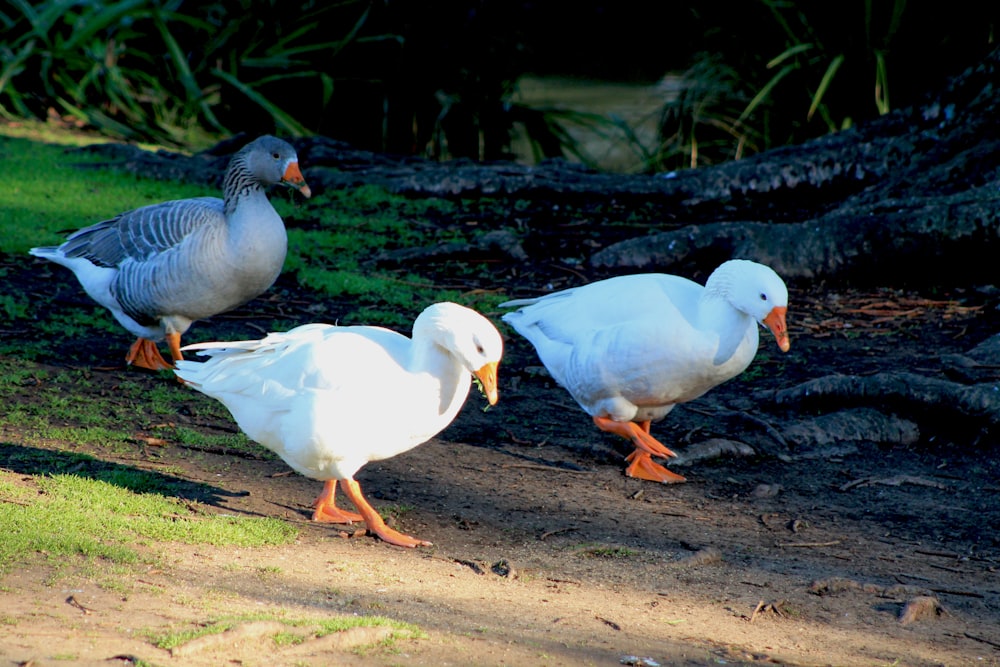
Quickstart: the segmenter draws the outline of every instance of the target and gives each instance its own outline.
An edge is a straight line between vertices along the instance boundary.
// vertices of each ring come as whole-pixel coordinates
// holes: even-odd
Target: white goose
[[[31,254],[60,264],[72,270],[89,296],[112,313],[122,326],[138,337],[126,356],[126,363],[155,370],[173,367],[160,355],[155,342],[166,339],[174,362],[181,359],[180,338],[194,321],[239,307],[268,289],[278,277],[286,257],[287,239],[284,224],[268,200],[264,186],[282,183],[298,188],[307,198],[312,194],[301,173],[295,151],[287,142],[265,135],[246,145],[232,157],[224,179],[224,198],[206,197],[169,201],[127,211],[107,220],[74,232],[59,246],[32,248]]]
[[[363,495],[354,475],[366,462],[389,458],[411,449],[433,437],[452,422],[467,398],[473,374],[479,381],[490,405],[497,402],[497,368],[504,346],[499,332],[485,317],[470,309],[447,301],[429,306],[414,321],[411,339],[383,327],[306,324],[285,333],[271,333],[262,340],[192,344],[183,350],[200,350],[211,357],[207,362],[178,361],[176,373],[184,382],[224,404],[247,436],[278,454],[289,466],[307,477],[325,481],[324,490],[314,503],[313,520],[341,523],[363,520],[370,531],[394,545],[412,547],[430,544],[389,528]],[[339,509],[335,503],[337,479],[360,515]]]
[[[787,289],[780,277],[769,267],[745,260],[730,260],[718,267],[709,277],[704,287],[682,277],[663,274],[639,274],[612,278],[536,298],[510,301],[500,305],[520,308],[501,317],[532,343],[546,368],[592,418],[599,429],[629,438],[636,448],[627,459],[626,475],[665,483],[682,482],[686,479],[653,462],[651,456],[667,458],[676,455],[649,434],[650,423],[664,418],[676,404],[692,400],[746,369],[758,350],[758,322],[770,328],[781,351],[788,351],[790,344],[786,329]]]

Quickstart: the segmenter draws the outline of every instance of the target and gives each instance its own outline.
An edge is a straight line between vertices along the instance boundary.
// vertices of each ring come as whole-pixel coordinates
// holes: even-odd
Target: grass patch
[[[588,557],[596,558],[611,559],[615,560],[632,558],[639,555],[637,551],[621,546],[605,546],[583,545],[573,549],[577,554]]]
[[[54,474],[25,481],[12,472],[0,472],[0,503],[5,509],[0,515],[0,574],[25,563],[40,554],[53,563],[60,563],[69,558],[81,557],[86,561],[99,560],[121,565],[135,564],[151,557],[136,550],[133,545],[155,542],[173,542],[245,547],[284,544],[293,540],[298,532],[290,524],[276,519],[214,515],[191,503],[162,494],[164,481],[155,474],[118,465],[90,477],[73,474]]]
[[[209,434],[185,427],[174,427],[163,431],[171,440],[190,449],[217,452],[223,452],[247,455],[252,458],[267,460],[275,460],[277,455],[246,437],[242,432],[235,433]]]
[[[224,633],[235,628],[242,624],[257,621],[278,621],[290,629],[286,632],[281,632],[275,635],[275,640],[278,645],[287,645],[360,627],[391,627],[394,631],[389,640],[426,638],[426,634],[418,626],[379,616],[347,616],[319,619],[291,619],[270,614],[249,614],[245,615],[222,617],[190,627],[173,629],[166,632],[150,630],[144,633],[154,645],[162,649],[171,650],[197,638]]]
[[[61,231],[77,229],[111,217],[126,210],[165,200],[209,194],[203,186],[138,178],[130,174],[93,167],[106,161],[105,157],[57,145],[0,135],[0,179],[6,184],[0,191],[0,238],[4,238],[3,251],[11,253],[23,253],[33,246],[58,244],[62,239]],[[76,165],[87,165],[88,169],[81,169]]]

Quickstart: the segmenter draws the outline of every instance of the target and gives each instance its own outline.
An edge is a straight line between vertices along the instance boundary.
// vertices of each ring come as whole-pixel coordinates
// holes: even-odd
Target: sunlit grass
[[[0,126],[0,179],[5,185],[0,190],[0,246],[4,252],[21,253],[36,245],[51,245],[59,243],[67,230],[74,230],[112,217],[121,212],[141,206],[171,199],[215,194],[198,185],[144,179],[124,173],[93,167],[106,159],[99,156],[61,146],[5,136]],[[76,165],[90,165],[82,170]]]
[[[195,450],[218,451],[224,451],[234,453],[246,453],[256,458],[268,460],[277,458],[272,452],[250,440],[242,432],[234,433],[210,434],[184,427],[178,426],[163,432],[173,442]]]
[[[159,648],[168,650],[174,649],[197,638],[224,633],[244,623],[256,621],[277,621],[286,626],[289,630],[275,634],[276,641],[283,644],[300,643],[307,639],[317,638],[359,627],[388,627],[394,629],[389,641],[401,639],[419,639],[427,636],[418,626],[379,616],[342,616],[320,619],[292,619],[274,614],[248,614],[237,616],[227,616],[181,628],[174,628],[164,632],[160,630],[150,630],[145,633],[152,643]]]
[[[5,507],[0,517],[0,574],[39,556],[51,562],[74,557],[128,565],[156,558],[135,548],[138,543],[173,542],[243,547],[284,544],[294,539],[298,531],[289,524],[277,519],[215,515],[199,511],[192,504],[157,492],[164,489],[164,482],[150,473],[118,467],[102,474],[109,479],[94,479],[71,474],[57,474],[27,479],[10,472],[0,471],[0,502]]]

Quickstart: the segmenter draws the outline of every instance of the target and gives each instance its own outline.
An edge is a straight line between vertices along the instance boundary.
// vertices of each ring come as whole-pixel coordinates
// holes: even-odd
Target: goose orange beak
[[[475,370],[474,374],[481,384],[483,393],[485,394],[490,405],[495,405],[498,399],[497,380],[497,376],[498,362],[491,362],[486,364],[476,372]]]
[[[311,190],[307,184],[301,172],[297,161],[292,161],[287,166],[282,179],[283,182],[297,189],[307,198],[311,197]]]
[[[779,348],[783,352],[787,352],[790,348],[790,342],[787,331],[786,324],[786,315],[787,307],[777,306],[764,318],[763,322],[773,334]]]

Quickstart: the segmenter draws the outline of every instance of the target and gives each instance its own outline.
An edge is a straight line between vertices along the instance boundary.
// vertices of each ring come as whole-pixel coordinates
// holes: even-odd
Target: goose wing
[[[60,248],[63,257],[82,257],[98,266],[113,268],[118,266],[128,258],[142,263],[157,254],[175,247],[197,230],[212,225],[225,223],[222,199],[214,197],[200,197],[188,199],[168,201],[131,210],[120,214],[115,217],[81,229],[70,235]]]

